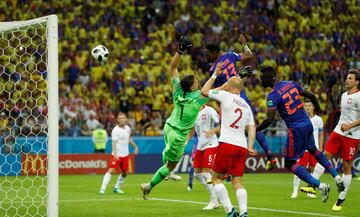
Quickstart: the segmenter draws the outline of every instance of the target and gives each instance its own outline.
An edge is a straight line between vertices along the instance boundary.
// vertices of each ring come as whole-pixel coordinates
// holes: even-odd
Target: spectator
[[[101,128],[98,128],[92,131],[92,138],[95,148],[95,153],[105,153],[106,145],[108,138],[108,136],[106,130]]]

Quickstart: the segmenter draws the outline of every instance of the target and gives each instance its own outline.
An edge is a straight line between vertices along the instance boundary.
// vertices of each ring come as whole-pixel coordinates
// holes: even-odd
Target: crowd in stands
[[[92,130],[98,127],[103,127],[110,133],[116,121],[116,114],[120,111],[126,112],[134,135],[157,136],[162,134],[162,127],[172,108],[172,90],[168,66],[177,46],[176,39],[183,34],[190,34],[193,40],[193,47],[189,54],[184,56],[179,70],[181,74],[194,73],[201,82],[207,80],[210,64],[205,60],[204,45],[211,42],[217,42],[223,51],[243,52],[243,48],[238,41],[239,34],[244,33],[248,40],[248,44],[257,59],[249,63],[253,65],[256,73],[259,66],[268,65],[275,67],[283,79],[292,79],[317,94],[320,101],[324,119],[337,107],[346,73],[349,68],[360,67],[360,36],[358,15],[360,11],[359,1],[297,0],[254,0],[244,1],[232,0],[226,1],[166,0],[134,0],[82,1],[78,0],[48,1],[5,0],[0,2],[0,21],[25,20],[56,13],[59,20],[59,54],[60,136],[90,136]],[[260,87],[257,73],[246,84],[248,96],[255,106],[259,120],[264,118],[266,92]],[[102,66],[96,63],[89,52],[98,44],[102,44],[110,50],[109,62]],[[36,115],[32,112],[35,123],[42,122],[43,115]],[[35,105],[37,112],[41,114],[44,108]],[[0,103],[6,104],[4,98],[9,97],[2,94]],[[1,68],[2,74],[7,66]],[[0,116],[3,109],[0,104]],[[6,82],[3,77],[0,83]],[[4,111],[4,117],[9,115]]]

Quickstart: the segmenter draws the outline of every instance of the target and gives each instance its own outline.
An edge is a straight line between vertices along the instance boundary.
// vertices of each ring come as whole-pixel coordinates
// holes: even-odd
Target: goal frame
[[[46,22],[47,34],[47,82],[48,100],[47,98],[48,106],[48,149],[47,158],[48,162],[47,175],[48,182],[47,191],[47,217],[58,217],[59,189],[59,141],[58,122],[59,110],[58,77],[58,19],[56,15],[50,15],[34,19],[23,21],[0,22],[0,30],[1,32],[23,27],[39,23],[43,23]]]

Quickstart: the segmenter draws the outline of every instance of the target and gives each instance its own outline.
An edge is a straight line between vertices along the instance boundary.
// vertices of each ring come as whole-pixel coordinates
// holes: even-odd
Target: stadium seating
[[[25,20],[55,13],[59,18],[59,41],[60,63],[59,68],[61,117],[60,122],[60,134],[70,136],[90,135],[87,123],[91,116],[96,119],[109,131],[113,128],[116,113],[121,110],[128,113],[129,122],[136,135],[159,135],[163,124],[172,109],[171,88],[168,67],[172,55],[176,50],[176,37],[182,34],[190,33],[195,43],[190,55],[186,55],[182,61],[180,73],[194,73],[201,82],[208,77],[209,64],[205,60],[203,46],[209,42],[219,42],[223,51],[233,50],[239,52],[243,50],[237,41],[239,33],[245,33],[249,42],[249,46],[256,55],[257,65],[271,65],[276,67],[282,78],[295,80],[317,94],[324,112],[324,119],[337,106],[343,80],[349,67],[360,67],[360,36],[357,30],[360,25],[358,17],[360,6],[354,1],[275,1],[260,1],[250,0],[246,2],[233,0],[227,1],[146,1],[142,0],[132,1],[68,1],[25,1],[9,0],[0,2],[0,21]],[[264,117],[265,105],[265,95],[256,76],[248,80],[247,89],[249,97],[257,108],[259,118]],[[109,62],[104,66],[97,65],[90,55],[91,48],[98,44],[104,44],[110,51]],[[0,109],[6,117],[8,111],[4,108],[7,95],[0,93]],[[0,86],[5,79],[3,71],[10,70],[1,66]],[[0,118],[1,124],[11,129],[11,122]]]

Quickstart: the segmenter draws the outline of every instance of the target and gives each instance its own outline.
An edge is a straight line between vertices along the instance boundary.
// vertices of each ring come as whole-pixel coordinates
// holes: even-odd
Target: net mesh
[[[30,23],[23,22],[6,23],[0,24],[0,139],[0,145],[1,149],[0,158],[0,196],[1,200],[0,211],[0,216],[47,216],[47,129],[48,127],[47,118],[47,34],[46,21],[38,21]]]

